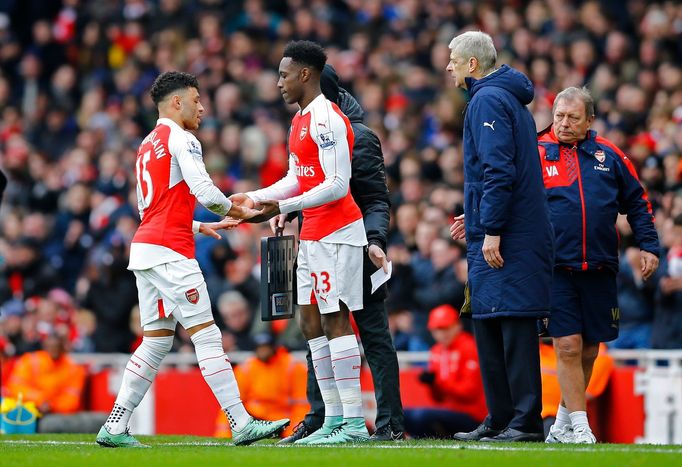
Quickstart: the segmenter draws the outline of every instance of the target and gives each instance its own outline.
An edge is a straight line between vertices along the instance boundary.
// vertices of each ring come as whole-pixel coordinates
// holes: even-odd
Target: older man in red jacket
[[[456,432],[474,430],[485,417],[487,412],[475,341],[469,333],[463,331],[456,309],[449,305],[442,305],[433,309],[429,314],[428,327],[436,341],[431,350],[428,369],[419,375],[419,380],[430,388],[433,399],[440,403],[438,408],[423,408],[405,410],[406,430],[412,437],[450,437]]]

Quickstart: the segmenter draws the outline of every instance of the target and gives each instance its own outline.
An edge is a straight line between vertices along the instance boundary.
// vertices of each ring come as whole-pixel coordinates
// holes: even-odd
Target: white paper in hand
[[[387,282],[390,278],[392,273],[392,263],[390,260],[388,263],[388,272],[384,272],[383,268],[379,269],[370,276],[372,288],[371,291],[372,294],[383,284]]]

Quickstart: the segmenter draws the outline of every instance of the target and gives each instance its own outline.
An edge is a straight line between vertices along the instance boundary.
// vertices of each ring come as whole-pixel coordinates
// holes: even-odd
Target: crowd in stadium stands
[[[613,0],[571,2],[552,0],[485,2],[438,0],[117,0],[8,0],[0,17],[0,163],[9,180],[0,213],[0,354],[17,356],[41,348],[41,340],[52,333],[67,336],[73,352],[128,352],[140,339],[135,278],[126,268],[130,241],[137,225],[135,165],[137,147],[156,122],[156,112],[147,91],[159,72],[181,69],[198,75],[205,115],[198,134],[208,172],[224,193],[243,192],[276,182],[287,169],[286,135],[293,108],[285,106],[276,86],[277,68],[283,47],[291,39],[311,39],[324,45],[344,87],[357,97],[366,112],[366,122],[382,140],[392,200],[392,220],[388,254],[394,265],[388,302],[390,324],[398,350],[427,350],[433,342],[427,328],[428,311],[441,304],[461,305],[467,272],[463,245],[449,239],[448,228],[454,216],[462,213],[463,183],[461,139],[465,95],[453,87],[445,71],[449,58],[448,42],[458,30],[481,29],[494,37],[500,63],[508,63],[528,74],[536,88],[531,108],[539,131],[550,125],[553,97],[567,86],[587,86],[597,101],[595,129],[629,154],[654,206],[657,228],[665,249],[658,275],[643,283],[628,224],[621,221],[620,313],[622,335],[612,346],[630,348],[682,348],[682,4],[673,1]],[[243,224],[220,240],[197,236],[196,249],[228,351],[255,349],[254,335],[269,329],[259,318],[259,238],[269,233],[268,227]],[[273,330],[289,349],[302,349],[305,344],[292,321]],[[174,348],[179,351],[191,350],[189,338],[180,331]],[[198,207],[195,219],[212,220],[209,212]]]

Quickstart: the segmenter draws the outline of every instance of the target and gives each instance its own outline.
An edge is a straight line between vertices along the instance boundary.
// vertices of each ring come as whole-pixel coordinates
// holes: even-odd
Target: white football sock
[[[170,350],[175,336],[149,337],[144,336],[140,345],[132,355],[126,366],[121,385],[114,407],[105,425],[110,434],[121,434],[127,429],[128,423],[134,409],[139,405],[156,375],[161,362]]]
[[[325,417],[343,416],[343,408],[332,368],[329,342],[325,336],[322,336],[308,341],[316,379],[325,405]]]
[[[332,366],[336,383],[342,404],[344,418],[359,418],[363,416],[362,400],[360,382],[360,372],[361,362],[358,344],[355,334],[343,336],[330,340],[329,344]]]
[[[217,326],[214,324],[193,334],[191,338],[194,344],[198,362],[202,375],[214,394],[220,405],[228,417],[232,430],[241,431],[251,419],[248,413],[243,406],[240,396],[238,386],[229,360],[222,346],[222,336]]]
[[[571,420],[568,409],[564,406],[560,404],[559,406],[554,425],[557,428],[563,428],[568,425],[571,426]]]
[[[589,424],[586,411],[576,411],[569,414],[572,426],[575,431],[580,427],[587,427],[589,430]]]

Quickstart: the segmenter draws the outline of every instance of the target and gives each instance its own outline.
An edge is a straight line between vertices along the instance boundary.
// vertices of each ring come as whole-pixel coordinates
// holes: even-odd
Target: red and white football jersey
[[[203,161],[201,145],[195,136],[168,118],[160,118],[154,130],[144,139],[139,148],[136,165],[138,208],[142,221],[132,241],[129,266],[130,270],[144,270],[161,264],[184,259],[193,259],[195,255],[195,246],[192,227],[194,209],[197,200],[214,213],[223,216],[231,209],[231,203],[213,183],[206,171]]]
[[[280,200],[280,212],[286,213],[302,210],[305,219],[299,239],[364,246],[367,242],[361,212],[350,193],[349,184],[351,173],[351,158],[354,136],[350,122],[337,106],[320,94],[307,107],[296,114],[292,121],[289,136],[289,170],[285,178],[268,187],[247,194],[256,201],[271,199]]]

